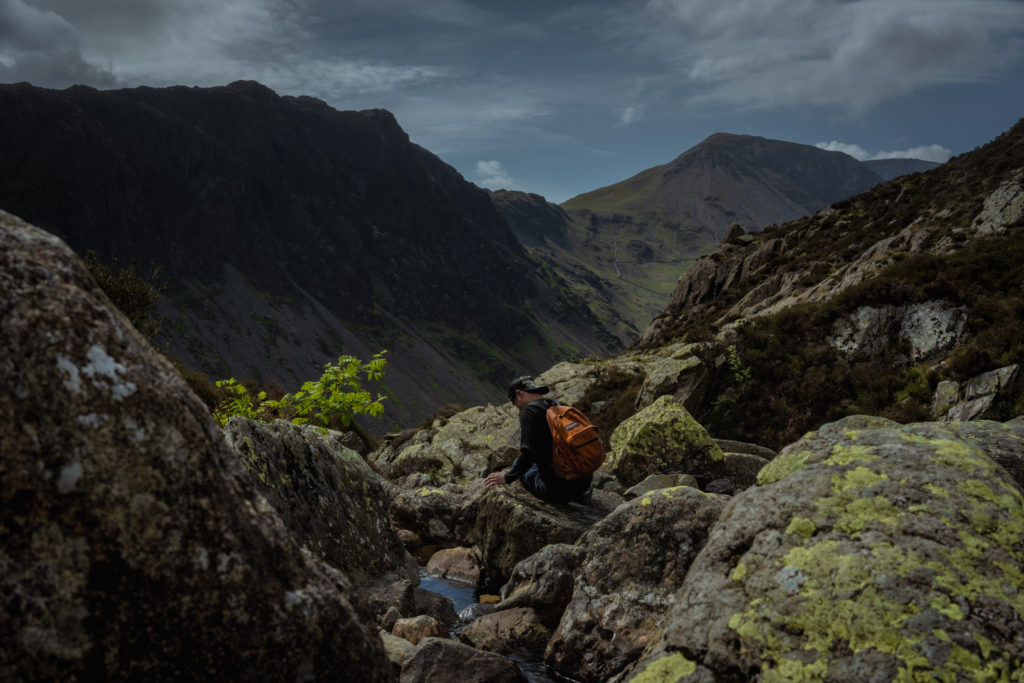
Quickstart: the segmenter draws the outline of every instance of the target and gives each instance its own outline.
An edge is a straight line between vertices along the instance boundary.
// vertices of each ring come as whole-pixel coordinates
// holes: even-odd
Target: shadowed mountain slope
[[[393,418],[416,419],[444,403],[494,400],[509,377],[576,353],[601,353],[621,347],[586,309],[555,294],[486,195],[435,156],[410,142],[391,114],[382,110],[338,111],[311,97],[282,97],[254,82],[238,82],[219,88],[139,88],[106,92],[78,86],[57,92],[21,84],[0,87],[0,206],[66,239],[79,253],[94,249],[101,261],[162,266],[168,288],[162,302],[170,317],[161,338],[172,355],[213,377],[232,375],[288,384],[320,375],[320,365],[345,353],[366,356],[384,347],[390,351],[387,384]]]

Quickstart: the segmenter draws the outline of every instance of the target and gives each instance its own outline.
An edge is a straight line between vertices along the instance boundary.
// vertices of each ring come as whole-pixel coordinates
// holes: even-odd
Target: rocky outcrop
[[[1002,393],[1012,385],[1017,376],[1019,366],[1015,364],[981,374],[962,384],[953,380],[943,380],[937,386],[932,402],[932,410],[935,418],[947,421],[967,421],[981,417],[990,409]]]
[[[585,533],[578,543],[587,553],[576,579],[573,596],[546,651],[545,661],[563,674],[587,681],[605,681],[637,659],[646,648],[660,636],[662,622],[691,564],[705,544],[710,529],[720,514],[727,499],[682,486],[654,491],[622,505]]]
[[[391,632],[394,636],[402,638],[415,645],[425,638],[430,637],[448,638],[447,628],[435,617],[425,614],[413,617],[397,619]]]
[[[474,683],[481,681],[500,683],[525,683],[526,679],[515,664],[505,657],[495,653],[486,652],[452,640],[437,638],[425,638],[406,657],[401,672],[400,683],[430,683],[443,680],[447,683]]]
[[[922,359],[949,348],[959,341],[966,328],[967,312],[964,307],[955,307],[943,301],[933,301],[924,303],[899,306],[861,307],[834,322],[829,344],[848,355],[869,354],[894,341],[902,341],[908,344],[910,352],[909,357],[912,362]]]
[[[696,354],[709,346],[706,344],[675,344],[648,355],[636,357],[642,364],[645,377],[637,396],[635,406],[637,410],[650,406],[661,395],[670,395],[691,408],[698,406],[703,398],[710,370]]]
[[[549,504],[541,501],[517,484],[490,489],[481,501],[473,536],[474,544],[485,566],[480,585],[486,592],[495,592],[511,576],[516,564],[548,545],[560,543],[573,544],[584,531],[608,514],[621,500],[617,495],[595,490],[592,503],[586,506],[574,503],[561,505]]]
[[[418,575],[415,561],[405,549],[390,522],[385,484],[358,454],[342,446],[337,431],[325,437],[310,427],[302,427],[280,420],[266,425],[242,418],[234,418],[225,426],[225,437],[251,474],[258,490],[276,510],[296,540],[359,584],[391,583],[403,578],[417,583]]]
[[[663,396],[650,406],[624,421],[611,436],[612,449],[603,467],[626,486],[635,485],[651,474],[673,473],[692,474],[703,484],[722,476],[725,463],[724,455],[704,428],[694,419],[680,402],[669,396]]]
[[[274,509],[253,488],[248,474],[206,409],[167,361],[155,353],[112,305],[67,246],[53,236],[0,211],[0,385],[0,432],[3,436],[3,466],[0,470],[0,505],[4,509],[0,603],[0,680],[126,680],[331,679],[388,680],[392,672],[376,630],[353,595],[351,584],[340,572],[297,547]]]
[[[668,616],[662,638],[629,674],[639,681],[664,671],[710,672],[718,680],[750,677],[831,680],[894,680],[898,678],[969,680],[982,674],[1006,681],[1024,665],[1024,522],[1024,497],[1007,473],[986,454],[991,442],[981,433],[963,439],[941,422],[904,426],[881,419],[849,418],[823,427],[783,450],[760,474],[760,485],[735,496],[727,505],[702,552],[694,562]]]
[[[986,198],[982,210],[974,219],[972,223],[972,229],[979,236],[984,236],[1004,234],[1007,226],[1015,223],[1024,218],[1024,172],[1018,171],[1013,177],[1005,181]]]

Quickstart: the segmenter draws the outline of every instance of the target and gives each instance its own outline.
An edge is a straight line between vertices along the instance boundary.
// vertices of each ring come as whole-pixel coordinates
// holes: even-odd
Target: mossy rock
[[[692,474],[703,484],[723,475],[725,470],[725,456],[705,429],[694,419],[681,402],[670,396],[662,396],[651,405],[623,422],[611,436],[611,452],[603,467],[626,486],[635,485],[651,474],[674,473]]]
[[[855,417],[831,424],[788,447],[762,472],[761,483],[731,499],[676,598],[662,639],[636,668],[638,675],[665,657],[681,654],[721,678],[760,676],[767,680],[1019,680],[1024,670],[1024,497],[1007,472],[987,455],[985,438],[962,439],[944,423],[902,424]]]

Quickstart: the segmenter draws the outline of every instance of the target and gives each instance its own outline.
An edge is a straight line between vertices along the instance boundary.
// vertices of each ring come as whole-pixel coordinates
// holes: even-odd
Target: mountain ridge
[[[233,375],[290,384],[319,376],[321,365],[354,348],[363,354],[390,349],[386,389],[396,424],[418,419],[443,403],[481,401],[499,394],[507,378],[569,354],[603,353],[622,346],[574,298],[550,286],[486,195],[430,152],[412,143],[391,114],[383,110],[338,111],[313,98],[283,97],[253,81],[212,88],[141,88],[101,91],[79,86],[56,92],[26,85],[0,86],[0,142],[7,153],[0,165],[0,206],[60,236],[80,252],[95,250],[101,261],[161,265],[169,285],[160,305],[170,317],[159,340],[188,365],[214,378]]]

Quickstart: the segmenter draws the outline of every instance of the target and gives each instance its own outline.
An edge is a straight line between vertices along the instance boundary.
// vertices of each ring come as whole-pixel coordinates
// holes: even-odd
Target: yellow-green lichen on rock
[[[674,472],[691,474],[704,481],[719,477],[724,470],[725,456],[705,429],[690,414],[681,402],[669,396],[662,396],[650,406],[632,416],[619,425],[611,437],[611,452],[603,467],[625,485],[630,486],[637,484],[649,475]]]
[[[697,669],[697,664],[680,653],[673,653],[650,662],[630,680],[636,683],[673,683],[683,680],[695,673]]]
[[[833,424],[807,436],[779,458],[790,460],[759,485],[733,498],[701,554],[692,565],[656,651],[706,653],[694,661],[716,672],[744,672],[773,680],[1024,680],[1024,497],[1004,469],[986,455],[984,439],[962,440],[940,424],[889,425],[846,430]]]

